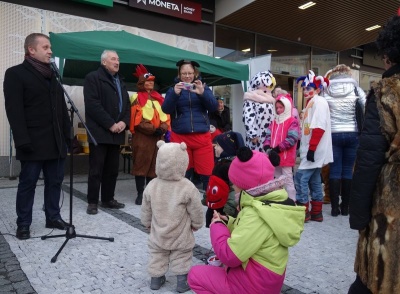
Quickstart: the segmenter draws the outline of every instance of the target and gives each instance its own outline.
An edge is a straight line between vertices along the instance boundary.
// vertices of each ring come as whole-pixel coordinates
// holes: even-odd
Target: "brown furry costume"
[[[360,232],[355,263],[355,270],[360,277],[363,283],[374,293],[386,294],[400,293],[400,186],[399,188],[400,179],[400,76],[396,74],[388,78],[384,78],[373,86],[380,120],[380,124],[381,130],[390,146],[386,154],[386,162],[382,167],[372,199],[372,217],[367,227]]]
[[[187,147],[185,143],[167,143],[158,140],[157,145],[159,149],[156,161],[156,171],[157,177],[148,184],[144,191],[141,212],[141,222],[146,227],[151,228],[148,243],[150,258],[148,267],[148,271],[151,277],[162,277],[170,269],[172,273],[179,275],[183,275],[187,274],[192,264],[193,249],[195,245],[195,239],[193,234],[193,230],[199,230],[203,225],[203,209],[200,201],[201,197],[199,192],[192,182],[185,178],[185,174],[189,160],[187,152]]]

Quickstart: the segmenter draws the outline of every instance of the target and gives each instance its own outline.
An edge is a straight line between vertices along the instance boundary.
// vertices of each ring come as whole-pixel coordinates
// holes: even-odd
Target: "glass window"
[[[255,36],[254,34],[220,26],[216,26],[215,58],[216,57],[227,60],[234,61],[238,61],[254,57],[254,40]]]
[[[258,56],[267,54],[271,54],[271,71],[275,74],[283,74],[297,77],[305,74],[305,73],[309,67],[310,55],[310,47],[282,40],[260,35],[257,35],[256,48],[256,55]]]
[[[313,48],[312,50],[311,67],[315,74],[324,76],[326,73],[328,71],[337,65],[337,54],[336,52],[328,51],[326,50]]]

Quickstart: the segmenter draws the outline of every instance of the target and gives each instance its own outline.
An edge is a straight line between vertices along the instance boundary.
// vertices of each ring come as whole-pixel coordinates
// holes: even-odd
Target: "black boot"
[[[137,197],[135,201],[136,206],[137,205],[141,205],[142,204],[143,190],[144,192],[145,182],[146,178],[143,176],[135,176],[135,180],[137,193]]]
[[[357,274],[356,279],[350,287],[348,293],[349,294],[372,294],[372,293],[367,287],[367,286],[362,283],[361,279]]]
[[[339,179],[330,179],[329,182],[329,191],[331,202],[331,215],[335,217],[336,217],[340,214],[339,203],[339,197],[341,184],[341,180]]]
[[[350,195],[351,189],[352,179],[342,179],[341,184],[341,191],[342,201],[340,205],[341,214],[346,217],[349,213],[349,207]]]

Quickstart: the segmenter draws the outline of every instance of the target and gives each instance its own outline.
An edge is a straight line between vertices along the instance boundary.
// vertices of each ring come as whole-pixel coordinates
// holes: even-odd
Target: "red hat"
[[[229,187],[227,183],[223,180],[215,175],[211,175],[209,179],[209,181],[206,192],[206,196],[207,206],[211,209],[218,209],[224,207],[227,201],[229,193]]]

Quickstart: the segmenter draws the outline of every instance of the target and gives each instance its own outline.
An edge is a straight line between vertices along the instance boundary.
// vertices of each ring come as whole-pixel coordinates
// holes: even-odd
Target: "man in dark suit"
[[[61,186],[64,176],[64,164],[67,153],[67,143],[70,137],[70,121],[63,91],[50,67],[50,59],[52,54],[50,40],[45,34],[33,33],[26,37],[24,45],[25,53],[25,59],[22,64],[6,69],[3,87],[4,91],[6,112],[13,134],[16,151],[16,159],[22,163],[16,200],[17,226],[16,236],[20,239],[30,239],[30,227],[32,220],[32,210],[36,186],[41,170],[43,171],[45,185],[44,190],[44,197],[46,221],[46,228],[66,229],[68,224],[61,218],[59,205]]]
[[[97,214],[98,210],[99,193],[101,187],[101,205],[106,208],[112,208],[116,209],[123,208],[125,205],[114,199],[114,194],[119,168],[119,156],[120,145],[125,144],[125,131],[130,122],[130,106],[129,95],[120,75],[118,74],[119,68],[119,57],[115,51],[105,50],[101,56],[101,65],[98,70],[90,73],[85,77],[84,88],[84,95],[86,122],[88,127],[98,144],[96,147],[89,137],[89,159],[88,194],[87,192],[88,203],[87,214]]]

